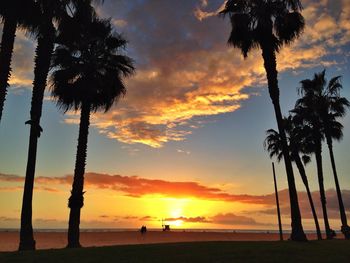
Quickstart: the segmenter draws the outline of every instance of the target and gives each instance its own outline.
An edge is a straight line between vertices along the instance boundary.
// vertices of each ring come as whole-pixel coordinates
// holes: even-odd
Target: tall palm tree
[[[224,16],[229,15],[232,28],[228,43],[237,48],[241,49],[243,56],[247,57],[249,52],[253,49],[258,48],[262,49],[262,56],[264,60],[264,65],[267,76],[269,93],[274,107],[278,129],[282,142],[282,149],[288,181],[291,210],[292,227],[291,240],[300,241],[306,240],[306,236],[303,229],[293,171],[288,149],[286,136],[283,124],[283,119],[279,99],[278,77],[276,55],[284,44],[288,44],[295,40],[303,31],[305,23],[303,17],[300,12],[302,8],[301,4],[299,0],[244,0],[228,0],[224,9],[219,13]]]
[[[19,250],[31,250],[35,249],[35,241],[33,236],[32,219],[32,201],[34,182],[36,159],[38,138],[40,137],[42,130],[40,123],[44,94],[46,86],[47,78],[50,67],[51,57],[53,52],[56,30],[54,24],[60,21],[62,17],[66,14],[66,9],[68,0],[36,0],[40,14],[36,17],[32,18],[37,20],[38,30],[34,33],[37,40],[37,46],[35,52],[35,57],[34,76],[32,96],[30,115],[30,120],[25,123],[30,125],[30,131],[28,155],[25,181],[21,214],[21,220],[20,239]]]
[[[80,247],[79,236],[80,213],[84,203],[84,179],[87,151],[88,134],[91,113],[101,110],[107,112],[120,97],[125,94],[126,88],[121,78],[129,76],[133,73],[134,69],[132,60],[119,52],[125,47],[126,42],[121,36],[113,32],[112,27],[109,20],[103,20],[97,19],[93,13],[89,22],[86,16],[78,12],[72,19],[73,23],[68,23],[68,28],[64,27],[61,31],[59,38],[59,45],[54,52],[53,63],[54,70],[51,77],[52,86],[52,95],[57,101],[58,106],[67,111],[72,109],[81,111],[78,142],[73,183],[68,205],[70,209],[68,236],[68,248]]]
[[[343,137],[343,131],[342,133],[343,126],[341,123],[332,118],[336,117],[331,114],[326,118],[324,123],[325,127],[325,135],[331,161],[331,163],[336,189],[338,201],[340,216],[342,224],[341,231],[346,239],[350,239],[350,228],[347,222],[347,218],[344,205],[340,186],[337,173],[334,154],[333,149],[333,140],[340,141]]]
[[[342,130],[343,128],[342,124],[337,119],[344,117],[346,113],[346,109],[350,106],[350,102],[344,97],[340,97],[340,90],[342,89],[341,78],[340,76],[332,78],[328,83],[325,77],[326,71],[315,74],[313,80],[307,79],[302,81],[301,84],[300,91],[303,96],[298,102],[299,107],[310,107],[314,112],[315,117],[321,128],[318,132],[322,132],[326,140],[329,152],[333,174],[335,182],[337,195],[338,199],[340,216],[342,224],[341,230],[346,239],[350,239],[350,229],[348,225],[340,186],[336,168],[333,147],[333,140],[341,140],[343,136]]]
[[[44,94],[51,62],[56,36],[56,26],[68,17],[67,11],[72,12],[70,7],[78,7],[78,3],[91,3],[93,0],[34,0],[40,13],[32,18],[36,20],[37,30],[33,32],[37,40],[37,45],[35,53],[35,57],[34,78],[32,96],[30,115],[30,120],[26,122],[30,126],[30,131],[28,155],[25,181],[21,214],[21,222],[19,250],[31,250],[35,249],[35,242],[33,234],[32,221],[32,202],[36,161],[37,147],[38,139],[43,131],[40,124]],[[104,2],[101,0],[96,0],[96,2]]]
[[[304,185],[306,190],[314,221],[316,229],[317,236],[320,241],[322,239],[322,235],[320,229],[318,220],[307,177],[304,166],[310,162],[310,157],[308,154],[310,148],[309,131],[308,127],[303,127],[297,126],[293,120],[292,116],[288,116],[290,117],[284,119],[285,123],[286,132],[289,145],[291,160],[295,162]],[[273,129],[269,129],[264,144],[265,149],[270,153],[270,157],[276,157],[279,163],[283,158],[281,137],[278,132]]]
[[[14,45],[16,34],[16,30],[18,26],[22,29],[27,29],[31,30],[35,26],[33,17],[36,17],[35,10],[34,4],[35,6],[34,0],[2,0],[0,3],[0,19],[3,23],[2,37],[0,47],[0,115],[0,122],[1,122],[5,99],[7,94],[8,82],[10,78],[11,74],[11,63]],[[21,8],[17,7],[21,6]]]
[[[322,129],[323,128],[319,117],[317,113],[317,103],[315,99],[309,91],[308,96],[301,97],[303,98],[297,100],[295,108],[291,111],[295,116],[295,120],[305,127],[309,126],[310,132],[310,140],[313,146],[310,151],[314,152],[316,161],[318,181],[319,185],[320,196],[324,222],[326,235],[327,239],[331,239],[335,236],[335,232],[330,228],[326,202],[327,204],[324,183],[323,167],[322,148],[322,143],[324,139],[324,133]],[[308,88],[316,84],[310,80],[305,80],[301,82],[302,86],[300,89],[301,92],[308,90]]]

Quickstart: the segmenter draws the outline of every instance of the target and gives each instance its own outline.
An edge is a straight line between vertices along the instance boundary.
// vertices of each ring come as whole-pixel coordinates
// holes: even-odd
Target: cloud
[[[23,182],[23,177],[16,175],[8,174],[0,173],[0,181],[5,182]]]
[[[152,216],[142,216],[144,217],[140,217],[139,220],[142,221],[152,221],[157,220],[157,218]]]
[[[185,223],[206,223],[220,225],[243,226],[241,225],[250,226],[258,226],[256,225],[265,226],[269,225],[271,224],[267,224],[259,222],[258,222],[254,219],[251,217],[233,214],[233,213],[220,213],[213,216],[206,217],[202,216],[192,217],[187,217],[183,216],[172,218],[165,218],[164,220],[165,222],[169,222],[171,225],[171,222],[181,221]]]
[[[85,173],[85,185],[87,190],[92,188],[115,191],[123,195],[135,198],[141,198],[147,196],[157,196],[175,198],[195,198],[205,200],[231,202],[237,202],[252,205],[261,205],[267,208],[246,212],[249,213],[256,213],[272,215],[276,213],[275,204],[275,197],[274,193],[263,195],[235,194],[230,193],[224,190],[219,186],[213,187],[190,181],[184,182],[169,181],[156,179],[149,179],[136,176],[128,176],[114,175],[95,173]],[[56,188],[60,185],[72,185],[72,176],[68,175],[61,177],[39,177],[35,178],[36,186],[35,190],[54,193],[63,191]],[[331,219],[339,218],[339,212],[337,195],[335,190],[326,190],[328,215]],[[298,194],[299,200],[299,204],[303,218],[310,219],[312,218],[310,207],[306,192],[300,191]],[[288,189],[279,191],[280,206],[282,214],[288,217],[290,214]],[[16,175],[12,175],[0,174],[0,182],[15,183],[23,183],[24,178]],[[322,210],[318,190],[312,193],[314,203],[320,219]],[[350,204],[350,190],[342,190],[343,201],[347,209],[347,213],[350,213],[348,205]],[[17,185],[0,187],[0,191],[22,191],[23,188]],[[123,219],[138,219],[131,216]],[[149,220],[152,218],[143,218],[142,220]]]
[[[166,222],[170,222],[181,221],[187,223],[210,223],[212,222],[202,216],[192,217],[188,217],[180,216],[182,217],[172,218],[165,218],[164,221]]]
[[[211,218],[212,222],[217,224],[226,225],[247,225],[251,226],[256,225],[265,225],[264,223],[260,223],[258,222],[254,219],[250,217],[236,215],[232,213],[229,213],[225,214],[218,214],[212,217]]]
[[[54,188],[46,187],[35,186],[34,189],[36,191],[45,192],[58,193],[62,192],[59,190]],[[0,187],[0,192],[12,192],[23,191],[23,187],[18,186],[14,186],[12,187]]]
[[[51,218],[33,218],[33,225],[35,228],[46,229],[66,229],[68,226],[68,221],[66,220]],[[80,225],[81,229],[87,228],[88,229],[105,229],[118,227],[118,222],[114,220],[81,220]],[[13,228],[17,229],[20,225],[20,219],[13,217],[0,217],[0,225],[4,228]]]
[[[24,32],[18,30],[17,32],[14,49],[13,51],[12,66],[11,64],[12,70],[12,74],[9,83],[11,86],[11,88],[18,88],[31,87],[33,80],[34,55],[34,42],[26,37]]]
[[[85,185],[87,190],[91,188],[115,191],[123,195],[135,198],[141,198],[147,196],[158,196],[174,198],[195,198],[205,200],[231,202],[237,202],[252,205],[261,205],[267,208],[247,212],[247,213],[276,214],[275,203],[275,197],[274,193],[263,195],[235,194],[227,192],[219,186],[213,187],[190,181],[184,182],[169,181],[156,179],[149,179],[136,176],[126,176],[95,173],[85,173]],[[71,185],[73,177],[70,175],[60,177],[37,177],[35,180],[37,186],[35,190],[55,193],[63,191],[54,188],[60,185]],[[330,218],[339,218],[339,212],[337,195],[335,190],[330,189],[326,191],[328,212]],[[298,194],[299,200],[299,204],[303,218],[311,219],[312,217],[309,203],[306,192],[300,191]],[[289,203],[289,194],[287,189],[279,191],[279,196],[282,215],[289,216],[290,212]],[[16,175],[12,175],[0,174],[0,182],[15,183],[23,183],[24,178]],[[318,190],[311,194],[320,218],[321,218],[321,205]],[[343,201],[347,209],[350,202],[350,190],[342,190]],[[12,185],[12,186],[1,187],[0,191],[22,191],[22,187]],[[146,217],[141,220],[147,220]]]
[[[158,195],[166,197],[179,198],[195,198],[211,200],[257,204],[262,204],[273,203],[273,195],[260,196],[246,195],[236,195],[228,193],[217,187],[212,187],[203,185],[197,182],[182,182],[168,181],[156,179],[149,179],[136,176],[127,176],[92,173],[85,173],[85,184],[86,188],[93,187],[95,188],[116,191],[127,196],[138,198],[151,195]],[[70,175],[60,177],[38,177],[34,180],[39,186],[50,185],[71,185],[73,177]],[[23,182],[24,178],[19,176],[2,174],[0,177],[0,181],[7,182]]]
[[[335,189],[331,189],[326,191],[328,217],[331,219],[339,219],[339,208],[337,195]],[[299,192],[298,194],[299,200],[299,204],[302,216],[302,218],[309,219],[313,219],[311,210],[306,192]],[[279,192],[281,212],[284,216],[289,217],[290,213],[289,203],[288,190],[284,190]],[[312,192],[313,201],[315,206],[316,211],[319,219],[323,218],[321,202],[320,201],[320,195],[318,191],[314,191],[316,192]],[[350,190],[342,190],[342,196],[348,216],[350,216]],[[276,208],[260,210],[259,213],[267,214],[272,215],[276,214]]]
[[[117,27],[122,28],[126,26],[127,26],[127,22],[125,20],[117,19],[112,19],[112,21],[113,25]]]
[[[182,141],[194,132],[197,121],[204,117],[233,112],[240,108],[243,102],[252,96],[247,87],[266,85],[264,68],[259,51],[253,52],[248,60],[243,60],[239,51],[225,46],[229,29],[228,22],[213,16],[222,8],[225,1],[188,1],[180,4],[175,1],[162,1],[148,0],[138,4],[128,6],[127,12],[119,15],[128,23],[125,28],[134,54],[138,62],[136,76],[127,81],[128,91],[126,99],[106,114],[97,114],[93,120],[93,124],[105,136],[129,144],[141,143],[158,148],[170,141]],[[307,29],[302,38],[293,45],[284,48],[278,58],[278,71],[297,70],[322,65],[326,67],[336,64],[335,60],[326,57],[333,52],[331,48],[345,44],[343,36],[347,34],[348,14],[345,10],[341,12],[341,18],[337,19],[325,7],[326,2],[319,3],[307,1],[305,5],[305,16],[307,20]],[[67,123],[73,123],[78,117],[68,116]],[[339,4],[348,5],[344,1]]]
[[[117,2],[109,0],[102,6],[98,6],[98,13],[107,17],[112,16],[112,22],[118,30],[122,30],[129,40],[129,53],[136,61],[137,73],[133,78],[126,80],[128,91],[127,96],[107,114],[98,113],[93,116],[92,124],[103,136],[129,144],[143,144],[158,148],[171,141],[183,141],[198,128],[204,126],[206,117],[233,112],[241,108],[244,101],[255,95],[249,88],[266,86],[265,75],[260,51],[253,52],[247,60],[243,60],[239,50],[227,47],[226,43],[230,29],[228,21],[216,17],[217,12],[223,8],[225,0],[205,0],[169,1],[148,0],[135,2],[123,0]],[[278,68],[280,72],[291,70],[296,71],[321,65],[325,67],[341,63],[344,54],[338,53],[338,62],[328,57],[335,54],[337,48],[349,43],[350,35],[350,6],[348,0],[324,1],[309,1],[304,1],[305,8],[304,13],[307,23],[307,27],[302,37],[291,46],[284,48],[278,58]],[[23,33],[19,33],[16,42],[13,63],[13,75],[10,82],[15,87],[31,87],[33,76],[33,62],[35,42],[27,39]],[[70,124],[80,123],[77,114],[71,112],[66,115],[65,123]]]

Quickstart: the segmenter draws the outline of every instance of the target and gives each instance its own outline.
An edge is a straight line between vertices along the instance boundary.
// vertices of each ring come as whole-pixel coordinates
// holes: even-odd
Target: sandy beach
[[[272,233],[245,233],[223,232],[198,232],[176,231],[167,232],[157,231],[149,231],[143,235],[138,231],[124,231],[120,232],[81,232],[81,243],[84,247],[101,246],[136,244],[167,243],[186,242],[215,241],[275,241],[279,240],[278,234]],[[66,243],[67,233],[63,232],[36,232],[35,237],[37,244],[37,249],[65,248]],[[0,232],[0,251],[14,251],[18,249],[19,233],[17,232]],[[314,234],[308,237],[314,240]],[[286,239],[290,236],[286,233],[285,238]]]

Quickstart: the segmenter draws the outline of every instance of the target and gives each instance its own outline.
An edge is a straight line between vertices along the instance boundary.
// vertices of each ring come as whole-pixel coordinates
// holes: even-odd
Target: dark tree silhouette
[[[280,241],[283,241],[283,231],[282,226],[281,215],[279,201],[278,189],[276,176],[274,163],[272,161],[273,177],[274,181],[275,195],[277,211],[278,221],[279,229]]]
[[[7,91],[9,84],[8,82],[11,75],[11,64],[12,56],[16,34],[17,27],[26,30],[32,30],[35,26],[35,19],[32,18],[36,16],[36,10],[34,6],[34,0],[0,0],[0,19],[2,20],[3,24],[2,36],[0,50],[0,122],[1,122],[5,99],[6,99]]]
[[[309,127],[297,125],[292,116],[288,116],[290,117],[284,119],[286,132],[287,136],[288,144],[290,151],[291,160],[295,163],[299,171],[300,176],[305,187],[307,194],[313,217],[315,224],[317,236],[320,241],[322,239],[322,235],[320,229],[318,220],[307,177],[304,166],[311,161],[310,156],[307,154],[309,153],[312,141],[310,139],[310,131]],[[279,163],[283,159],[282,148],[282,144],[281,137],[277,131],[271,129],[267,131],[267,136],[264,143],[264,147],[268,150],[271,158],[276,157]]]
[[[40,125],[42,110],[43,100],[54,47],[56,35],[56,30],[55,25],[58,26],[64,20],[68,18],[67,10],[72,11],[71,7],[76,7],[80,3],[89,3],[92,1],[84,0],[35,0],[38,9],[38,15],[34,16],[35,24],[38,28],[32,33],[37,39],[37,45],[35,53],[34,79],[30,115],[30,120],[26,122],[30,127],[30,131],[28,155],[25,181],[21,214],[21,225],[19,250],[31,250],[35,249],[35,241],[33,236],[32,217],[32,201],[34,182],[38,139],[43,131]],[[103,2],[101,0],[96,2]]]
[[[111,24],[109,20],[101,20],[96,18],[95,14],[86,9],[78,9],[76,14],[68,24],[62,24],[61,34],[58,37],[59,46],[55,50],[53,58],[53,64],[54,70],[51,77],[52,87],[52,95],[57,101],[58,106],[65,111],[72,109],[81,111],[78,142],[76,158],[73,184],[68,204],[70,210],[68,236],[68,248],[73,248],[80,247],[79,237],[80,213],[84,203],[84,179],[87,151],[88,133],[90,121],[90,114],[99,110],[104,110],[106,113],[118,99],[127,91],[122,79],[124,77],[130,76],[134,71],[133,63],[131,59],[120,52],[126,46],[126,41],[119,35],[113,32]]]
[[[237,48],[241,49],[243,56],[247,57],[248,53],[253,49],[258,48],[262,49],[262,55],[267,76],[269,92],[274,108],[279,132],[282,142],[282,151],[284,159],[287,176],[291,209],[291,225],[292,227],[291,240],[300,241],[305,241],[306,239],[302,224],[294,175],[288,149],[279,100],[278,75],[277,69],[276,54],[284,44],[289,44],[301,34],[304,28],[304,19],[300,12],[302,8],[300,1],[296,0],[267,0],[263,1],[259,0],[228,0],[224,9],[219,13],[224,16],[228,15],[231,21],[232,29],[228,43]]]
[[[20,239],[19,250],[31,250],[35,249],[35,241],[33,236],[32,219],[32,201],[34,182],[36,160],[37,146],[38,139],[42,131],[40,123],[44,93],[48,72],[49,72],[51,56],[53,51],[55,34],[54,21],[55,18],[59,18],[58,13],[65,11],[62,7],[63,1],[45,0],[37,1],[40,15],[34,19],[38,19],[38,30],[36,33],[37,41],[37,45],[35,53],[35,58],[34,77],[30,115],[30,120],[25,123],[30,125],[30,132],[28,156],[22,206],[21,217]]]
[[[344,117],[347,109],[350,105],[349,101],[344,97],[340,97],[340,91],[342,88],[341,77],[339,76],[333,78],[327,83],[325,76],[326,72],[325,70],[315,75],[312,80],[308,79],[302,81],[301,84],[300,91],[304,98],[299,99],[297,103],[297,108],[311,110],[313,111],[312,118],[306,119],[308,121],[312,123],[312,121],[319,126],[318,133],[322,133],[327,142],[336,189],[339,205],[340,216],[342,224],[341,230],[347,240],[350,238],[350,229],[348,225],[340,186],[337,173],[333,149],[333,140],[341,140],[343,136],[342,131],[343,127],[341,123],[337,121],[340,118]]]

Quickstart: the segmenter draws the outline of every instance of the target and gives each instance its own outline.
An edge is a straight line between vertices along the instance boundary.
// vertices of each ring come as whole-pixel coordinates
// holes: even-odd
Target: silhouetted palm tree
[[[59,22],[66,13],[66,9],[68,0],[36,0],[40,14],[32,19],[37,19],[38,30],[34,33],[37,39],[37,46],[35,52],[34,78],[32,96],[30,115],[30,120],[25,123],[30,125],[30,132],[28,156],[22,206],[21,217],[21,225],[19,250],[31,250],[35,249],[35,241],[33,236],[32,219],[32,201],[34,181],[37,149],[37,143],[42,131],[40,124],[44,93],[52,55],[53,51],[56,31],[54,26],[54,22]]]
[[[315,225],[318,239],[321,240],[322,236],[320,229],[318,220],[308,181],[305,170],[304,165],[310,162],[310,157],[308,154],[308,149],[310,149],[310,144],[309,131],[308,127],[303,127],[297,126],[293,120],[292,116],[288,116],[290,117],[284,119],[287,138],[289,145],[291,160],[295,162],[304,185],[305,186]],[[281,137],[278,132],[272,129],[269,129],[264,144],[265,149],[267,149],[270,154],[270,158],[276,157],[279,163],[283,159],[282,148],[282,144]],[[299,155],[302,154],[302,157]]]
[[[328,146],[332,169],[335,182],[337,195],[338,199],[339,209],[341,221],[342,223],[341,230],[344,235],[346,239],[350,239],[350,228],[347,223],[347,218],[343,201],[341,190],[339,183],[335,162],[333,150],[333,139],[338,141],[343,138],[343,134],[342,130],[344,126],[334,118],[334,116],[329,115],[324,123],[325,127],[325,133],[326,141]]]
[[[347,219],[343,202],[341,190],[339,183],[335,162],[333,150],[333,140],[341,140],[343,136],[342,130],[344,126],[336,120],[345,116],[346,110],[350,105],[349,101],[344,97],[340,97],[340,91],[342,88],[341,77],[339,76],[333,78],[327,83],[325,76],[325,70],[315,75],[312,80],[308,79],[302,81],[301,83],[300,92],[304,97],[298,100],[298,106],[311,108],[314,112],[315,118],[318,118],[319,125],[322,127],[318,132],[322,132],[326,140],[328,146],[331,162],[333,174],[335,182],[337,195],[339,204],[339,208],[342,225],[341,229],[346,239],[350,239],[350,229],[347,223]]]
[[[33,236],[32,219],[32,201],[34,182],[36,160],[37,148],[37,143],[42,131],[40,124],[44,94],[45,89],[55,43],[56,33],[55,25],[59,25],[63,19],[67,19],[68,16],[67,11],[73,12],[70,7],[76,7],[81,3],[91,3],[91,0],[35,0],[40,14],[32,18],[36,21],[37,29],[33,34],[37,39],[37,45],[35,53],[35,57],[34,78],[32,96],[30,115],[30,120],[25,123],[31,125],[29,143],[28,156],[21,214],[21,220],[20,241],[19,250],[31,250],[35,249],[35,241]],[[96,0],[96,2],[104,2],[101,0]]]
[[[73,23],[68,23],[68,28],[63,26],[59,40],[59,44],[54,53],[53,61],[54,71],[51,78],[52,82],[52,94],[57,101],[57,103],[65,112],[72,109],[81,111],[78,142],[74,175],[74,180],[68,205],[70,209],[68,236],[68,248],[80,247],[79,236],[80,212],[84,202],[84,177],[87,151],[88,133],[90,121],[90,114],[99,110],[108,111],[119,98],[121,96],[125,94],[126,88],[121,78],[131,75],[134,70],[132,60],[119,52],[126,46],[126,41],[119,35],[114,33],[109,20],[101,20],[96,18],[94,14],[91,14],[90,21],[87,19],[88,11],[84,14],[78,12],[73,18]]]
[[[335,232],[330,228],[326,203],[326,195],[325,193],[324,182],[322,152],[322,142],[324,139],[324,134],[322,130],[322,125],[316,110],[317,106],[313,96],[304,96],[303,98],[298,100],[295,108],[291,112],[295,114],[295,118],[297,122],[306,127],[310,127],[310,141],[312,141],[313,148],[309,150],[315,153],[316,162],[320,196],[322,208],[324,222],[327,239],[331,239],[335,236]],[[309,81],[301,81],[302,86],[309,86]]]
[[[32,29],[34,26],[34,21],[33,17],[37,16],[35,15],[34,0],[0,0],[0,18],[3,22],[3,26],[1,43],[0,58],[0,122],[1,122],[4,104],[7,92],[7,89],[9,85],[8,82],[11,75],[11,63],[14,44],[16,34],[16,30],[18,26],[22,29]]]
[[[289,188],[289,193],[291,208],[292,229],[291,240],[302,241],[306,240],[302,224],[293,170],[289,154],[286,137],[283,125],[283,119],[279,101],[278,74],[277,69],[276,54],[284,44],[289,44],[301,34],[304,28],[304,21],[303,17],[300,13],[302,7],[299,0],[267,0],[263,1],[259,0],[228,0],[224,9],[219,13],[223,15],[229,15],[232,27],[232,31],[229,38],[228,43],[242,50],[244,58],[253,48],[261,48],[264,61],[264,66],[266,71],[270,96],[274,107],[279,132],[282,142],[282,151],[284,158]]]

